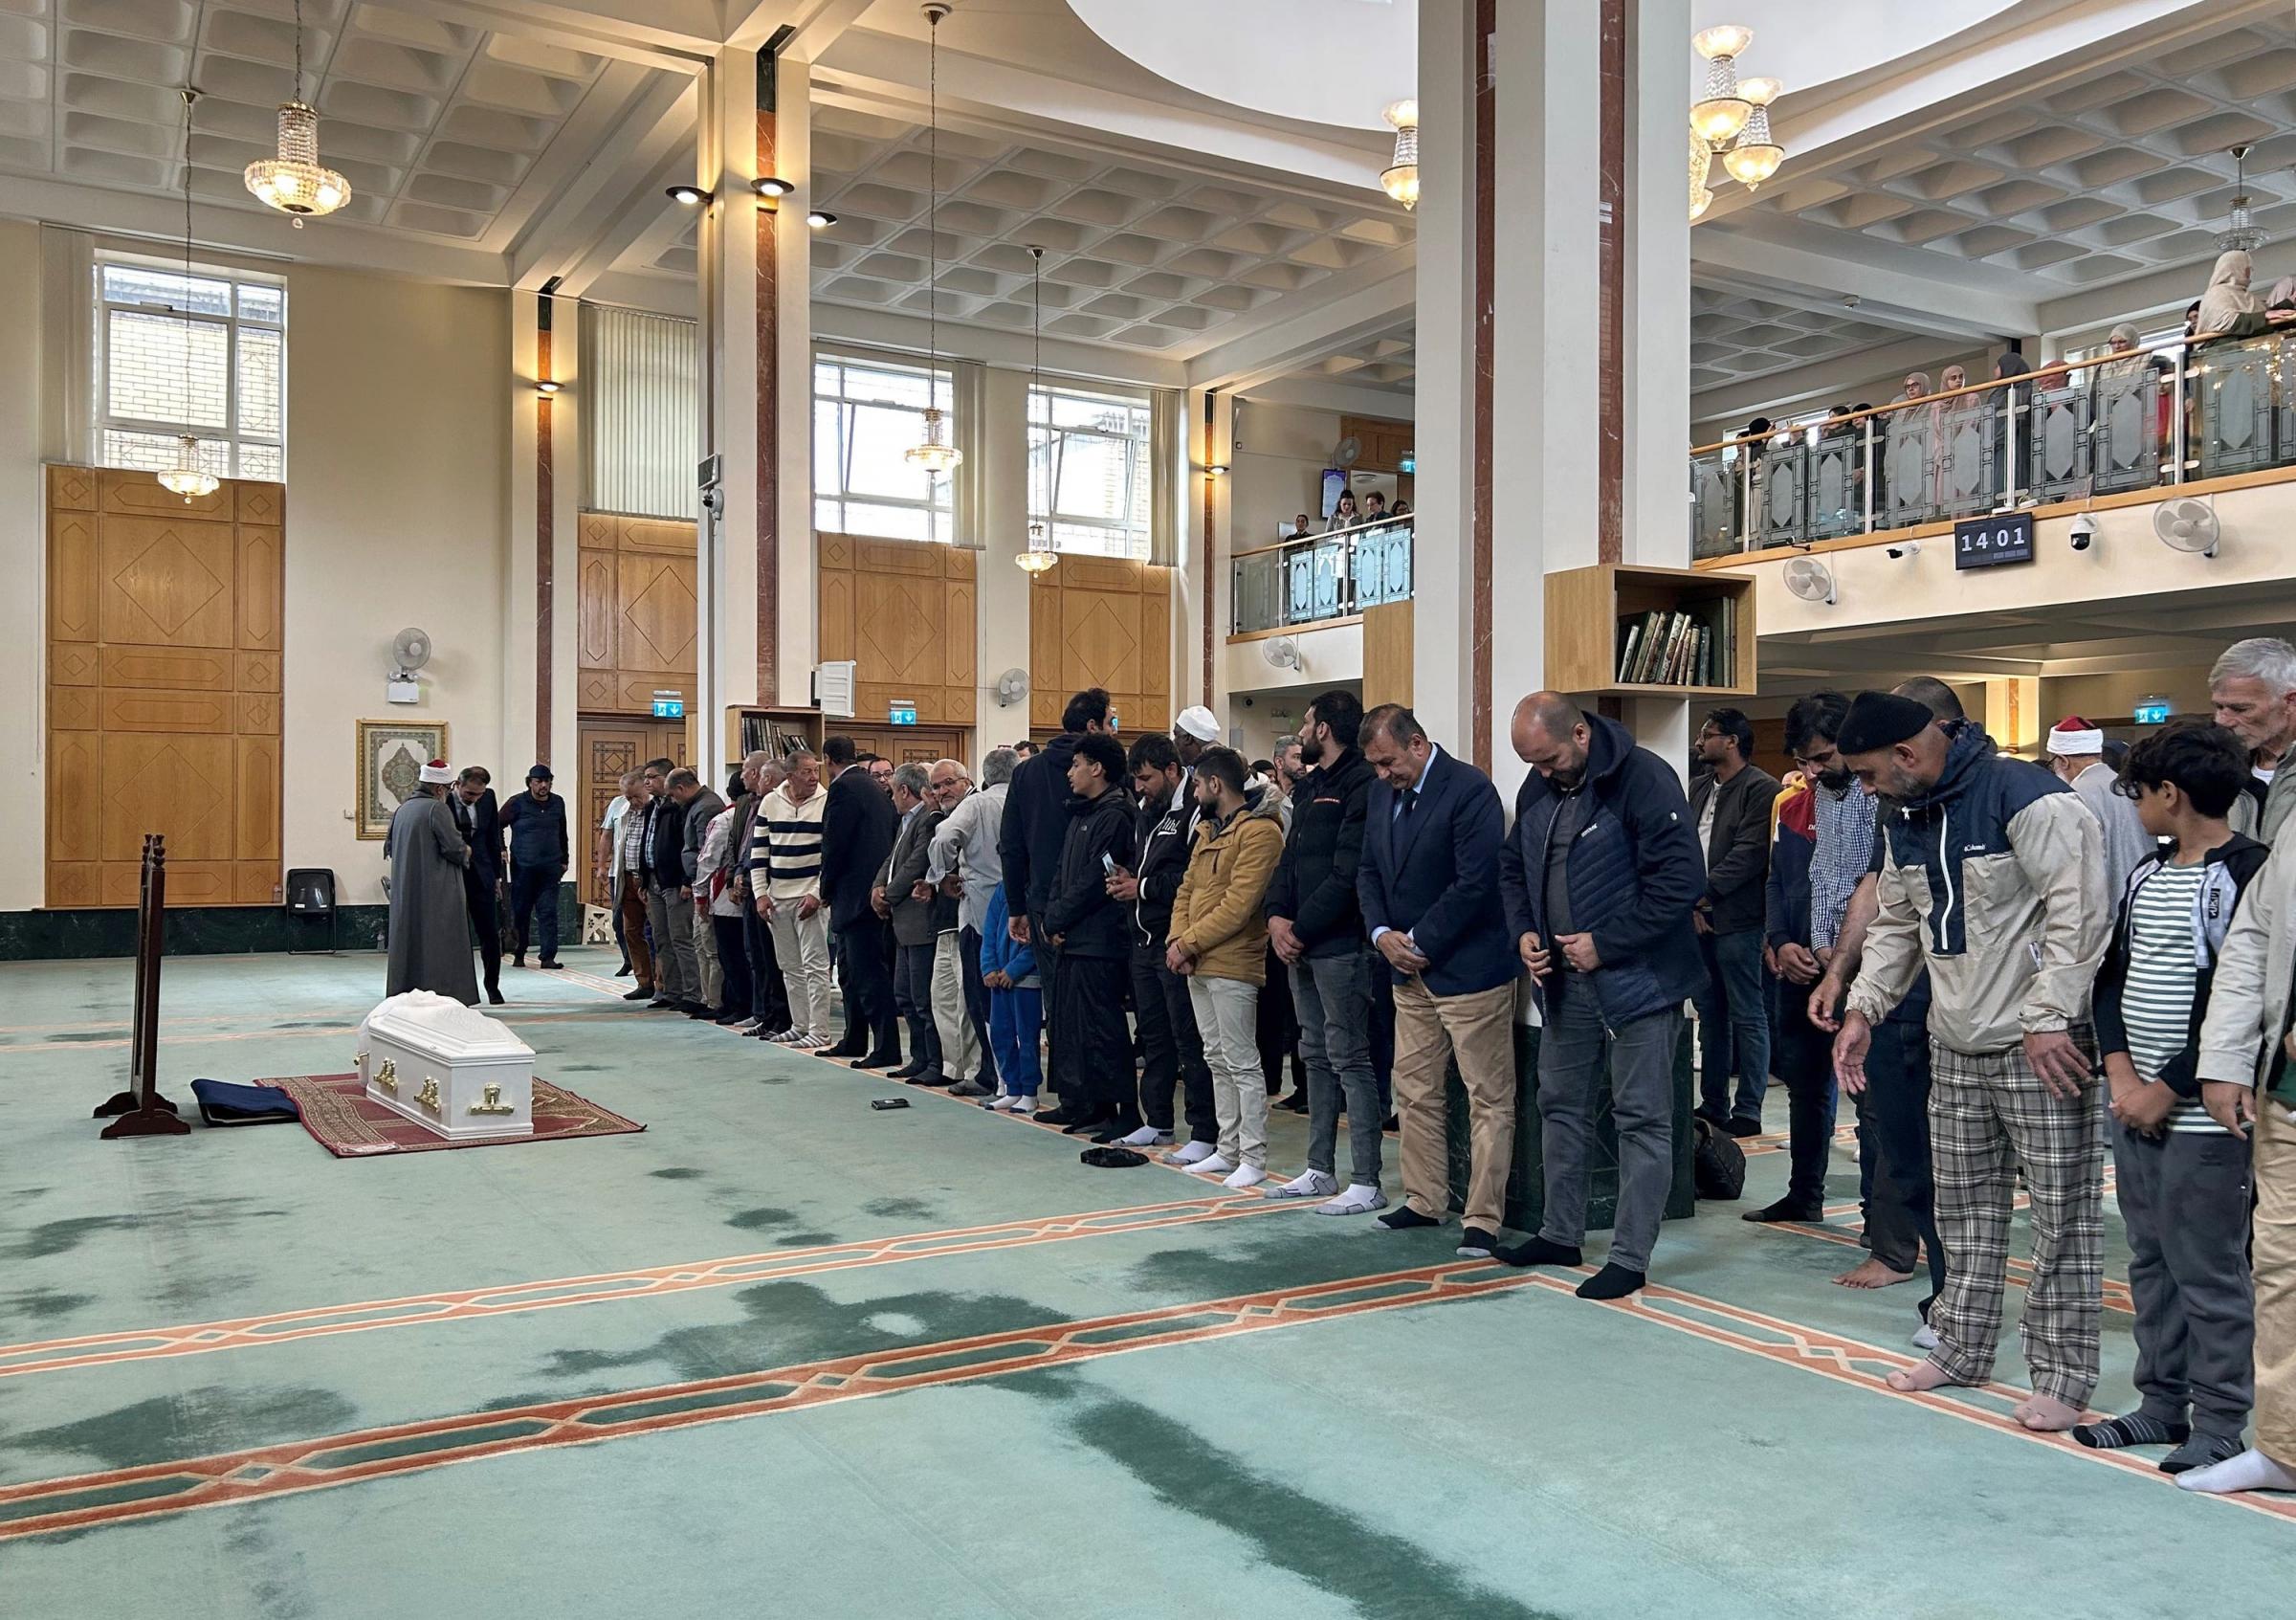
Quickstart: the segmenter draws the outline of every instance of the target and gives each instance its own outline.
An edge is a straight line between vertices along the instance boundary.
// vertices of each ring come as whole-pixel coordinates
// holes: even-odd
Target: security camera
[[[2069,532],[2070,547],[2077,552],[2088,549],[2097,541],[2099,526],[2091,514],[2083,511],[2072,520]]]
[[[1908,541],[1887,546],[1887,555],[1892,560],[1907,560],[1919,556],[1921,549],[1919,541]]]
[[[1254,702],[1252,698],[1247,696],[1241,699],[1245,707],[1249,708],[1254,706]]]

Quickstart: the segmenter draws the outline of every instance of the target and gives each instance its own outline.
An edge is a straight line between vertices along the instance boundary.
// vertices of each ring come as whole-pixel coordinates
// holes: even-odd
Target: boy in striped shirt
[[[2253,1303],[2246,1250],[2250,1201],[2248,1142],[2217,1124],[2200,1104],[2196,1056],[2215,965],[2241,893],[2268,855],[2268,847],[2230,830],[2225,819],[2246,780],[2246,759],[2230,733],[2209,724],[2182,724],[2143,739],[2129,753],[2115,789],[2133,800],[2147,833],[2171,842],[2141,859],[2129,877],[2094,993],[2096,1030],[2109,1089],[2117,1194],[2131,1253],[2130,1284],[2136,1313],[2138,1411],[2073,1429],[2075,1439],[2091,1448],[2173,1445],[2160,1469],[2175,1475],[2238,1454],[2252,1402]]]

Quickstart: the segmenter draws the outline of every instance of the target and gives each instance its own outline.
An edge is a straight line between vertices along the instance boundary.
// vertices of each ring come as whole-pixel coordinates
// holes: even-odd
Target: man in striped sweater
[[[775,957],[784,975],[792,1028],[770,1037],[804,1050],[819,1050],[828,1046],[829,973],[828,920],[821,893],[822,821],[828,796],[820,788],[820,759],[807,750],[786,755],[784,780],[764,796],[754,826],[746,861],[755,909],[771,927]]]

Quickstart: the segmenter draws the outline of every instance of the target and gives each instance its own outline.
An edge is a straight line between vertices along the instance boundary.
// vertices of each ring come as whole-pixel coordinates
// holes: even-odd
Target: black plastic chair
[[[287,871],[284,887],[286,911],[291,918],[323,920],[326,927],[326,943],[323,950],[305,951],[291,943],[290,954],[339,954],[339,917],[336,900],[336,877],[331,869],[299,868]]]

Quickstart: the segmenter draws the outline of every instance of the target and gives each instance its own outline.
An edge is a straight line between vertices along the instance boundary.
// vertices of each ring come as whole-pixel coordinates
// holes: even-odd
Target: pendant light
[[[1032,576],[1046,572],[1058,563],[1058,555],[1049,544],[1044,522],[1032,521],[1027,524],[1026,548],[1015,559],[1017,566]],[[1035,295],[1033,322],[1035,352],[1031,377],[1031,399],[1043,393],[1041,360],[1042,303],[1041,297],[1041,262],[1045,249],[1040,245],[1030,243],[1028,250],[1033,260],[1032,280]],[[1032,467],[1031,483],[1035,480]]]
[[[1408,211],[1415,210],[1420,194],[1419,163],[1419,109],[1415,99],[1403,99],[1391,103],[1383,109],[1382,116],[1396,133],[1390,164],[1380,174],[1382,189]]]
[[[938,370],[938,27],[951,9],[946,0],[926,0],[922,9],[930,26],[929,201],[928,224],[929,277],[927,286],[929,323],[929,349],[935,374]],[[924,440],[905,452],[905,459],[935,477],[949,474],[963,461],[962,452],[949,443],[943,414],[937,405],[928,404],[923,412]]]
[[[1735,24],[1709,28],[1695,34],[1692,45],[1709,63],[1703,97],[1691,107],[1691,124],[1710,144],[1717,146],[1733,139],[1752,118],[1755,105],[1741,94],[1736,81],[1734,62],[1752,43],[1753,30]]]
[[[295,0],[295,78],[292,98],[277,109],[277,156],[249,164],[244,172],[245,186],[262,202],[293,216],[298,230],[305,216],[325,216],[347,203],[352,192],[344,176],[319,164],[318,116],[314,108],[302,100],[302,42],[301,0]]]
[[[2226,228],[2217,235],[2217,245],[2220,251],[2251,252],[2264,244],[2265,233],[2256,225],[2244,179],[2244,158],[2250,147],[2243,144],[2228,148],[2236,161],[2236,189]]]
[[[1691,222],[1697,221],[1711,206],[1713,200],[1713,193],[1708,185],[1712,158],[1711,148],[1693,127],[1689,132],[1689,217]]]
[[[1721,159],[1730,175],[1751,191],[1777,173],[1786,154],[1772,135],[1769,120],[1769,105],[1783,88],[1777,78],[1747,78],[1739,84],[1739,94],[1754,109],[1748,122]]]
[[[190,316],[192,270],[192,188],[190,146],[192,109],[199,92],[188,83],[181,92],[184,107],[183,179],[185,216],[183,310],[184,418],[191,418],[193,385],[192,342],[194,323]],[[179,435],[175,462],[156,476],[161,485],[183,499],[187,505],[217,490],[220,480],[200,463],[198,436],[187,432]]]

